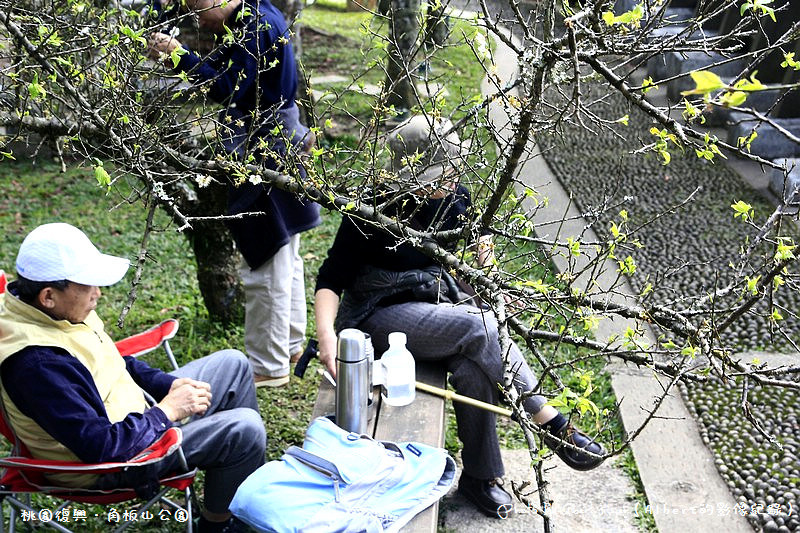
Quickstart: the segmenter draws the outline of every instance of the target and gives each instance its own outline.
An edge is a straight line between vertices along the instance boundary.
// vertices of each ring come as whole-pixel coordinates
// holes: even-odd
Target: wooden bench
[[[415,441],[439,447],[444,445],[445,421],[445,399],[418,390],[413,404],[402,407],[393,407],[381,402],[379,388],[375,388],[373,404],[375,410],[368,423],[367,433],[377,440],[398,441]],[[438,523],[438,502],[416,516],[403,528],[403,532],[423,533],[436,532]],[[319,393],[313,410],[312,417],[333,415],[335,407],[335,390],[327,380],[321,379]],[[416,367],[416,380],[444,389],[446,374],[444,366],[418,363]]]

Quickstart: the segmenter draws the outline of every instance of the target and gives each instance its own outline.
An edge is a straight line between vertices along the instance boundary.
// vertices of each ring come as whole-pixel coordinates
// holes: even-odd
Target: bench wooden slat
[[[445,403],[443,398],[417,391],[413,404],[402,407],[394,407],[384,404],[380,405],[376,430],[374,436],[377,440],[400,441],[413,441],[440,447],[444,445],[445,425]],[[402,529],[403,533],[428,533],[437,531],[438,521],[438,501],[430,507],[418,514]],[[423,364],[416,364],[416,380],[441,388],[444,387],[446,374],[442,365]]]
[[[416,391],[415,401],[407,406],[395,407],[382,403],[379,408],[378,422],[373,437],[379,440],[398,441],[414,441],[440,447],[444,444],[444,399],[424,392]],[[416,380],[441,388],[445,386],[445,374],[442,366],[417,363],[416,368]]]

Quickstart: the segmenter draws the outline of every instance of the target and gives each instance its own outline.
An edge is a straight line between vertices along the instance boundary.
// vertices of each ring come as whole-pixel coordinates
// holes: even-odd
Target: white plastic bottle
[[[391,406],[404,406],[412,403],[415,397],[415,363],[412,355],[406,347],[407,338],[405,333],[399,332],[391,332],[388,337],[389,347],[383,354],[380,361],[383,367],[384,377],[384,386],[382,390],[382,398],[385,403]]]

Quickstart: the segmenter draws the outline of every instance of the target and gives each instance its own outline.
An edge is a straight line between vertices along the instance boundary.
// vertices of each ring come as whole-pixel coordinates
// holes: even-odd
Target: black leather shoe
[[[504,519],[509,517],[513,512],[513,505],[511,496],[503,489],[501,479],[495,479],[485,480],[477,479],[462,473],[459,483],[458,490],[463,496],[471,502],[484,514],[491,517]]]
[[[234,517],[231,517],[223,522],[211,522],[201,515],[197,523],[195,530],[199,533],[244,533],[250,530],[248,526],[243,522]]]
[[[545,433],[543,437],[544,443],[566,464],[572,468],[581,471],[587,471],[595,468],[603,462],[602,458],[594,457],[575,449],[566,446],[561,442],[562,440],[594,454],[601,455],[604,453],[603,447],[597,442],[576,429],[570,424],[566,424],[564,427],[553,434]]]

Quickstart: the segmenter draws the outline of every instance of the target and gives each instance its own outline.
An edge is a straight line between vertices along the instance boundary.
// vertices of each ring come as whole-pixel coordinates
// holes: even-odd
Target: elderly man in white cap
[[[200,531],[229,531],[237,526],[227,508],[239,483],[264,462],[266,435],[257,405],[252,375],[246,356],[235,350],[225,350],[192,362],[169,375],[132,357],[120,357],[95,310],[101,294],[99,287],[117,283],[129,268],[129,260],[101,253],[81,230],[63,222],[38,226],[23,240],[16,262],[18,276],[0,302],[0,369],[2,400],[10,425],[36,458],[88,462],[125,461],[135,456],[172,425],[182,425],[183,447],[189,466],[205,470],[204,508],[199,524]],[[177,458],[165,461],[154,469],[138,469],[100,476],[59,475],[57,482],[73,486],[103,488],[131,486],[146,490],[160,475],[177,469]],[[143,390],[158,402],[148,406]]]

